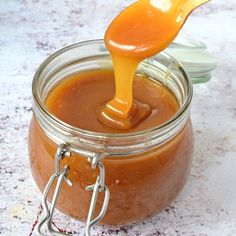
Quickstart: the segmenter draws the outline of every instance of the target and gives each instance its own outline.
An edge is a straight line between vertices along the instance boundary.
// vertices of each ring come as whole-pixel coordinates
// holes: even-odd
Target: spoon
[[[187,18],[195,8],[211,0],[139,0],[122,11],[113,21],[108,28],[105,34],[105,42],[108,49],[113,53],[136,58],[143,59],[151,56],[165,49],[174,39],[184,24]]]
[[[191,11],[210,0],[139,0],[122,11],[113,21],[108,28],[105,34],[105,44],[111,54],[114,66],[116,90],[114,98],[106,104],[103,108],[98,111],[98,119],[105,124],[111,127],[124,130],[129,129],[140,123],[142,120],[147,118],[151,113],[151,108],[146,104],[141,104],[134,101],[132,92],[133,84],[133,79],[136,68],[142,60],[156,54],[166,48],[174,39],[184,24]]]

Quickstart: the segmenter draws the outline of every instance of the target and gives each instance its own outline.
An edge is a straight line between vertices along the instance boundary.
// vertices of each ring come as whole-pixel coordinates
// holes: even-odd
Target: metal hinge
[[[52,220],[58,197],[60,193],[61,188],[63,181],[68,185],[71,186],[73,185],[72,181],[68,178],[69,170],[70,172],[69,166],[65,165],[61,170],[60,167],[60,161],[67,157],[71,156],[71,155],[74,150],[70,148],[70,146],[66,144],[63,144],[59,146],[55,155],[55,172],[50,178],[43,192],[42,199],[42,206],[43,210],[42,213],[42,217],[36,227],[37,233],[41,236],[46,236],[44,232],[48,231],[50,234],[58,236],[69,235],[58,231],[58,230],[53,227]],[[106,212],[108,206],[110,195],[109,189],[105,184],[105,168],[101,161],[100,154],[91,153],[89,152],[80,150],[75,152],[83,155],[88,158],[91,163],[91,167],[94,169],[98,168],[99,172],[95,184],[86,187],[86,191],[93,191],[86,223],[84,233],[85,236],[91,236],[91,228],[101,220],[104,216]],[[102,207],[98,216],[94,217],[94,211],[96,206],[98,194],[102,192],[106,193],[105,194]],[[47,201],[49,191],[51,190],[53,183],[57,180],[52,199],[50,206]]]

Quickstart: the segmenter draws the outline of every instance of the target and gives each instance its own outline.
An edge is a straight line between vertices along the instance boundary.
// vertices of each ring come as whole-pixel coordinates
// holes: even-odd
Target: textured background
[[[0,0],[0,148],[1,152],[0,159],[0,234],[17,236],[28,235],[37,213],[37,208],[40,198],[40,194],[32,179],[29,168],[27,149],[27,137],[28,127],[31,115],[31,84],[33,75],[37,67],[48,55],[64,46],[83,40],[101,38],[108,23],[123,7],[134,1],[106,0],[49,0],[21,0]],[[127,235],[131,236],[138,235],[144,236],[161,235],[215,236],[236,235],[236,89],[236,13],[236,0],[216,0],[198,10],[192,15],[183,29],[181,35],[204,41],[212,52],[218,57],[220,62],[211,81],[205,84],[194,86],[194,97],[192,107],[192,114],[195,136],[195,155],[191,175],[183,191],[173,204],[159,215],[148,219],[138,224],[120,228],[95,227],[94,235]],[[74,231],[76,235],[82,235],[83,225],[58,213],[55,222],[62,227]]]

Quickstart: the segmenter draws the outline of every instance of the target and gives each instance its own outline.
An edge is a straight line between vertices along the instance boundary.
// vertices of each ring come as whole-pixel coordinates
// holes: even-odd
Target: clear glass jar
[[[62,49],[46,59],[36,72],[33,82],[33,115],[29,132],[29,154],[32,172],[34,178],[41,191],[44,189],[50,177],[55,171],[55,162],[54,157],[59,145],[66,142],[74,151],[69,158],[64,158],[60,163],[62,168],[66,163],[70,168],[68,177],[73,183],[72,187],[63,183],[56,207],[66,214],[83,221],[87,218],[92,193],[85,190],[87,186],[95,183],[99,171],[91,168],[91,164],[86,158],[86,152],[98,154],[102,157],[100,161],[105,166],[105,183],[110,191],[110,199],[107,211],[101,223],[106,224],[125,224],[137,221],[162,211],[178,194],[183,187],[189,174],[193,153],[193,136],[189,111],[192,97],[192,85],[181,65],[166,53],[161,53],[140,63],[136,73],[145,74],[154,82],[161,83],[171,90],[178,100],[180,108],[173,118],[161,125],[150,129],[134,133],[116,134],[97,133],[79,129],[63,122],[48,112],[44,104],[49,92],[70,74],[91,70],[108,69],[112,68],[111,58],[102,40],[96,40],[76,44]],[[99,211],[103,203],[103,193],[98,198],[97,206],[95,212]],[[85,151],[85,155],[80,155],[78,150]],[[49,193],[49,199],[52,199],[52,193]]]

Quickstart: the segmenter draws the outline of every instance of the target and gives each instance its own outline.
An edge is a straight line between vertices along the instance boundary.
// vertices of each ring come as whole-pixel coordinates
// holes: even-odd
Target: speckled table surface
[[[32,225],[35,220],[40,199],[40,194],[31,176],[28,160],[27,147],[27,135],[29,122],[32,114],[31,109],[31,84],[33,75],[37,67],[49,54],[62,47],[83,40],[98,38],[102,38],[106,26],[119,10],[133,1],[103,0],[82,0],[78,1],[54,0],[31,1],[27,0],[0,0],[0,7],[0,151],[0,235],[29,235]],[[231,0],[215,0],[195,12],[181,31],[181,35],[204,41],[212,52],[218,57],[220,62],[210,82],[194,86],[194,97],[192,105],[192,118],[194,126],[195,140],[195,155],[190,177],[183,191],[172,205],[160,214],[137,224],[119,228],[110,228],[98,226],[94,228],[93,235],[140,235],[144,236],[159,235],[204,235],[215,236],[236,235],[236,90],[236,52],[236,2]],[[71,230],[77,235],[83,235],[83,225],[57,212],[55,222],[63,228]]]

